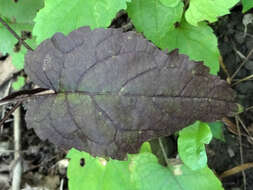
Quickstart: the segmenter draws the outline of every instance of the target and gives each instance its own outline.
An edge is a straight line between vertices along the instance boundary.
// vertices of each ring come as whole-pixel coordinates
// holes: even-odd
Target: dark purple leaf
[[[108,156],[122,160],[127,153],[136,153],[143,142],[152,138],[169,135],[198,120],[209,122],[220,119],[237,111],[237,107],[234,101],[235,94],[225,81],[208,73],[208,68],[201,63],[190,61],[186,55],[178,55],[178,51],[174,51],[169,54],[161,51],[145,39],[134,32],[123,33],[120,29],[96,29],[92,31],[87,26],[71,32],[67,37],[58,32],[51,38],[41,43],[35,51],[27,52],[25,70],[33,82],[43,88],[54,89],[57,94],[41,96],[28,101],[26,119],[28,127],[34,129],[40,138],[49,140],[59,146],[67,149],[74,147],[99,156]]]

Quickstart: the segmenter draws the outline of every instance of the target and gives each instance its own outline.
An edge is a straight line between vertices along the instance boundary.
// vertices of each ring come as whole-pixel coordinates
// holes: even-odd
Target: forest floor
[[[253,75],[253,23],[247,24],[247,30],[246,32],[244,23],[246,18],[239,7],[238,7],[232,10],[232,14],[220,18],[218,22],[213,25],[213,29],[218,37],[218,43],[224,64],[230,77],[236,72],[241,65],[242,65],[238,73],[234,76],[234,80],[240,80]],[[231,120],[235,125],[225,125],[224,135],[226,141],[224,142],[214,139],[207,147],[209,166],[215,170],[219,174],[231,168],[238,166],[242,163],[249,163],[253,161],[253,143],[252,139],[253,131],[253,108],[239,115],[241,120],[245,126],[240,125],[241,133],[241,144],[240,141],[238,132],[232,133],[233,127],[235,127],[236,121],[232,118]],[[222,180],[225,189],[232,190],[243,189],[243,184],[245,182],[248,190],[253,189],[253,170],[252,168],[245,171],[244,178],[241,172],[227,177]],[[236,89],[238,102],[246,108],[253,107],[253,79],[247,80],[236,85],[232,86],[235,91]],[[224,79],[228,79],[228,75],[227,75],[222,68],[219,75]],[[252,13],[248,13],[251,17],[253,16]]]
[[[40,190],[44,189],[49,190],[67,189],[66,166],[67,162],[64,158],[67,153],[60,150],[51,143],[41,141],[32,130],[26,129],[24,119],[25,111],[22,107],[21,114],[22,125],[21,132],[21,141],[23,165],[24,170],[22,174],[22,184],[23,190]],[[242,63],[243,65],[234,78],[240,80],[253,74],[253,23],[248,24],[246,34],[243,22],[244,15],[241,12],[240,8],[235,8],[230,15],[225,16],[221,18],[212,26],[219,40],[219,47],[227,73],[222,68],[219,75],[224,79],[230,78]],[[208,165],[218,176],[225,171],[245,163],[253,162],[253,108],[238,115],[245,126],[246,130],[240,125],[241,129],[241,136],[236,129],[236,122],[234,118],[228,118],[232,122],[224,126],[224,134],[225,142],[219,140],[213,139],[211,143],[207,145]],[[13,150],[13,116],[0,128],[0,190],[9,190],[12,177],[12,168],[15,164],[13,153],[5,150]],[[222,182],[226,190],[238,190],[242,189],[245,182],[248,190],[253,189],[253,169],[251,168],[242,173],[242,172],[223,178]],[[238,95],[238,102],[246,108],[253,106],[253,80],[248,79],[233,86]],[[122,14],[112,23],[111,27],[122,27],[126,30],[133,30],[126,15]],[[0,99],[9,93],[11,79],[0,86]],[[2,63],[9,64],[7,67],[10,68],[10,59],[2,56]],[[175,146],[173,149],[175,156],[176,150],[175,137],[169,137],[171,143]],[[0,108],[0,114],[4,115],[11,107]],[[30,84],[26,84],[25,88],[29,89]]]

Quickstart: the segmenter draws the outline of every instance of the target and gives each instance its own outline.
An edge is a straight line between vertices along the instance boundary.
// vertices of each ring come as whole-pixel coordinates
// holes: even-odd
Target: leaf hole
[[[82,168],[85,164],[85,160],[86,159],[82,158],[80,160],[80,165]]]
[[[174,23],[174,27],[177,28],[181,27],[180,26],[180,24],[181,23],[178,22]]]

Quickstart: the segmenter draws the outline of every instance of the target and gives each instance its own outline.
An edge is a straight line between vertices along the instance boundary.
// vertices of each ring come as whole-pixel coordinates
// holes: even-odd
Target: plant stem
[[[169,161],[167,157],[167,155],[164,148],[161,138],[158,139],[161,150],[162,150],[163,156],[168,167],[170,165]]]

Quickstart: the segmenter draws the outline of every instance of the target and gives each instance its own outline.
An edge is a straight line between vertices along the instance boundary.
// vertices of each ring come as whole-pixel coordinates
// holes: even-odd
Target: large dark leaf
[[[41,43],[36,50],[27,54],[25,70],[35,84],[41,87],[56,90],[56,94],[43,96],[32,99],[28,102],[26,119],[28,127],[34,128],[39,137],[49,140],[59,146],[68,149],[72,147],[87,151],[94,155],[105,156],[121,159],[128,153],[135,153],[144,141],[161,136],[169,135],[198,120],[209,122],[219,119],[236,111],[237,107],[234,101],[234,93],[225,82],[214,76],[208,74],[208,68],[201,63],[191,62],[186,55],[179,55],[177,51],[173,51],[168,55],[157,48],[145,39],[134,32],[123,33],[122,31],[114,29],[96,29],[92,31],[86,26],[72,32],[67,36],[57,32],[52,38]]]

